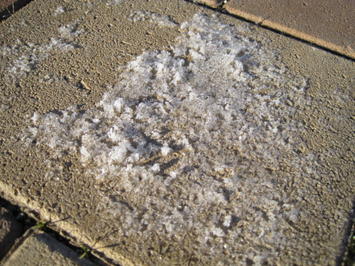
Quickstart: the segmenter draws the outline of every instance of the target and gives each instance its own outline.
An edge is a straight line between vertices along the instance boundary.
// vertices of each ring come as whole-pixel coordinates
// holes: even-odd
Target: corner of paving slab
[[[0,97],[1,193],[8,199],[38,214],[41,220],[51,221],[58,231],[66,232],[78,243],[84,243],[122,265],[160,265],[185,264],[223,265],[264,262],[274,264],[335,264],[345,233],[354,191],[351,185],[353,149],[347,145],[353,142],[351,110],[353,95],[350,91],[355,63],[218,13],[212,20],[216,35],[218,26],[227,31],[232,27],[237,28],[238,37],[224,35],[226,47],[236,40],[245,42],[238,44],[246,49],[236,54],[235,73],[223,67],[216,69],[194,64],[209,53],[190,43],[186,45],[187,36],[210,36],[204,25],[186,24],[184,29],[177,26],[186,21],[190,21],[195,13],[202,12],[209,15],[200,17],[207,25],[214,12],[183,1],[54,1],[36,0],[0,25],[1,52]],[[239,88],[242,96],[259,103],[260,110],[254,103],[246,104],[235,96],[227,97],[221,85],[232,76],[250,78],[257,69],[258,75]],[[232,139],[219,135],[217,126],[210,132],[205,125],[221,121],[230,129],[223,132]],[[158,79],[159,71],[173,67],[178,67],[186,83],[168,71]],[[148,120],[169,111],[169,115],[158,118],[168,122],[155,131],[156,121]],[[246,124],[239,137],[232,132],[239,124],[227,124],[236,119]],[[218,119],[205,121],[203,117],[210,110],[206,106],[218,111]],[[204,86],[198,86],[198,81],[183,70],[190,65],[192,74],[203,78]],[[268,104],[274,100],[281,100],[284,113]],[[181,120],[187,114],[182,110],[189,110],[199,118]],[[170,87],[175,98],[158,90]],[[182,82],[184,89],[181,93],[175,91]],[[224,60],[215,57],[210,66]],[[214,99],[227,101],[216,106]],[[260,76],[269,83],[258,84]],[[180,104],[174,98],[184,103],[180,109],[173,109]],[[113,121],[127,130],[112,126]],[[28,243],[39,240],[33,235]],[[258,90],[251,94],[245,88]],[[240,112],[227,111],[240,107]],[[267,59],[261,51],[269,51]],[[113,156],[117,162],[107,163]],[[153,88],[159,88],[155,94],[150,92]],[[216,93],[210,85],[220,89]],[[132,164],[120,161],[130,159]],[[199,72],[200,67],[209,75]],[[259,73],[265,62],[264,72]],[[97,134],[91,129],[102,130]]]
[[[15,13],[26,5],[33,0],[1,0],[0,3],[0,23]]]
[[[81,259],[76,253],[46,233],[40,232],[35,232],[28,235],[4,260],[1,264],[5,266],[30,265],[77,265],[82,266],[86,265],[90,266],[95,264],[84,258]]]

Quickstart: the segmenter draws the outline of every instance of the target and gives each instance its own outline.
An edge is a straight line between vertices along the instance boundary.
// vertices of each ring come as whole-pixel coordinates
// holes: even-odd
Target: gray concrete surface
[[[79,259],[79,255],[74,252],[70,249],[49,235],[45,233],[35,233],[28,236],[6,260],[1,265],[8,266],[43,265],[56,265],[60,266],[67,265],[82,265],[80,266],[89,265],[87,266],[96,265],[85,259]]]
[[[353,106],[354,62],[344,59],[257,27],[183,1],[38,1],[33,2],[0,25],[1,55],[0,98],[1,192],[4,197],[39,214],[42,220],[52,221],[58,231],[65,231],[78,243],[84,243],[122,265],[172,265],[176,264],[219,265],[271,264],[276,265],[335,265],[341,256],[354,194]]]

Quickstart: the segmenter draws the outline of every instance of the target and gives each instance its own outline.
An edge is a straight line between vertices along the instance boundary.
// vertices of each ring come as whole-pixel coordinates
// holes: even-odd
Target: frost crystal
[[[16,78],[20,77],[28,73],[34,69],[40,62],[48,57],[51,51],[56,50],[67,51],[75,48],[77,44],[74,43],[73,39],[77,36],[83,32],[78,30],[78,24],[70,24],[60,27],[58,30],[60,34],[60,38],[51,38],[49,43],[40,44],[26,43],[22,42],[18,40],[14,46],[10,47],[3,47],[1,51],[2,55],[7,56],[15,56],[15,59],[10,62],[7,66],[7,70],[10,75]]]
[[[54,12],[54,16],[56,16],[65,12],[66,11],[64,7],[60,6],[58,6]]]
[[[307,162],[296,153],[298,131],[303,129],[293,118],[307,101],[305,94],[306,80],[290,74],[281,63],[272,63],[277,61],[272,51],[249,39],[247,29],[239,29],[223,24],[213,17],[197,14],[192,20],[181,25],[182,34],[170,51],[147,51],[127,64],[116,86],[105,94],[95,108],[84,110],[74,107],[41,115],[35,114],[26,136],[27,142],[50,146],[48,177],[58,177],[63,168],[62,160],[68,153],[77,156],[85,170],[84,176],[97,179],[98,193],[102,194],[101,210],[116,216],[122,227],[122,234],[148,236],[157,232],[162,237],[181,236],[193,231],[198,245],[197,249],[213,256],[223,253],[223,245],[213,242],[221,238],[231,251],[224,258],[231,263],[236,260],[235,256],[244,249],[247,257],[257,238],[258,244],[276,247],[284,243],[281,226],[287,218],[296,221],[298,212],[287,199],[283,192],[275,187],[272,172],[280,168],[283,156],[288,155],[288,161],[295,171],[284,174],[283,179],[290,179],[302,174]],[[275,256],[275,250],[263,250],[259,255],[263,257]],[[109,190],[100,187],[113,183]],[[243,230],[235,225],[238,223],[244,224]],[[283,207],[286,203],[288,212],[283,213]],[[242,239],[248,239],[247,245]]]
[[[111,6],[115,6],[120,4],[124,2],[126,0],[111,0],[107,2],[106,5]]]
[[[177,23],[172,20],[169,16],[165,16],[157,13],[146,11],[134,11],[130,16],[130,20],[134,21],[132,22],[143,21],[147,21],[158,24],[158,25],[168,27],[173,27],[177,26]]]

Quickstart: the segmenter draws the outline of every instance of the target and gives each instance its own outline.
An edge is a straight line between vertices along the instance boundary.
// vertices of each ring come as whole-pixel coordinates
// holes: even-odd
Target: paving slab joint
[[[336,260],[338,265],[346,266],[347,265],[355,265],[355,202],[354,200],[352,210],[350,214],[350,217],[349,222],[345,231],[344,236],[343,244],[340,251],[340,254]]]
[[[0,0],[0,22],[10,17],[11,16],[19,10],[24,7],[32,1],[33,0]]]
[[[103,265],[99,263],[94,263],[86,258],[85,259],[77,256],[77,252],[66,245],[51,235],[39,230],[29,230],[20,243],[16,247],[11,254],[10,253],[2,263],[3,266],[11,265],[26,265],[30,264],[37,265],[86,265],[84,266]]]
[[[231,0],[186,0],[186,1],[205,7],[210,8],[215,11],[223,13],[238,19],[244,21],[255,24],[263,28],[282,35],[306,43],[319,49],[324,50],[330,53],[347,59],[355,62],[355,55],[354,51],[340,47],[340,46],[324,40],[320,39],[308,34],[291,28],[281,24],[276,23],[270,20],[271,16],[262,17],[233,8],[228,5]]]
[[[34,223],[32,219],[28,219],[17,206],[13,205],[9,202],[2,198],[0,198],[0,262],[4,258],[11,249],[21,238],[28,228],[30,228]]]
[[[0,202],[3,207],[9,211],[15,218],[18,223],[22,225],[23,231],[21,235],[12,244],[4,255],[0,260],[0,265],[8,261],[11,256],[23,243],[27,238],[34,234],[41,233],[45,233],[51,235],[55,239],[65,246],[76,253],[79,259],[87,259],[94,263],[98,265],[107,265],[113,263],[108,259],[104,259],[102,254],[96,251],[93,247],[89,247],[85,245],[78,245],[79,241],[71,239],[67,233],[62,231],[60,234],[56,228],[56,223],[64,221],[69,219],[69,217],[54,221],[45,221],[41,220],[38,214],[29,210],[26,211],[22,208],[3,198],[0,198]]]

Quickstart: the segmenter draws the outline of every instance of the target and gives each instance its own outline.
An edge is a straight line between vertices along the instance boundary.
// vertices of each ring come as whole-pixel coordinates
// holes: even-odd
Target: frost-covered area
[[[152,23],[154,23],[160,26],[167,27],[174,27],[178,25],[173,19],[168,16],[148,11],[136,11],[132,13],[129,18],[134,22],[141,21],[148,21]]]
[[[22,76],[26,74],[35,69],[38,64],[49,56],[51,51],[56,50],[67,51],[76,47],[78,45],[74,42],[74,38],[79,35],[83,31],[78,30],[78,23],[72,23],[74,24],[64,25],[58,29],[59,34],[59,38],[51,38],[48,43],[36,44],[28,42],[17,40],[15,44],[11,46],[3,46],[0,52],[3,56],[10,57],[14,57],[14,59],[9,62],[6,68],[9,74],[17,78]]]
[[[124,2],[126,0],[109,0],[106,4],[106,5],[111,6],[119,5],[120,4]]]
[[[284,172],[282,179],[292,179],[312,169],[305,158],[295,152],[298,146],[298,132],[303,128],[293,120],[294,115],[308,102],[305,94],[306,80],[293,75],[275,59],[274,53],[248,37],[249,33],[245,27],[239,29],[223,24],[214,17],[197,14],[192,20],[181,25],[182,34],[170,51],[147,51],[126,65],[118,83],[106,93],[96,107],[88,110],[72,107],[65,110],[33,115],[31,125],[26,132],[25,140],[29,143],[48,146],[51,150],[48,162],[48,178],[60,178],[65,175],[63,158],[70,154],[78,157],[85,170],[84,177],[96,179],[98,192],[103,196],[98,208],[102,212],[115,216],[123,235],[145,239],[157,233],[162,239],[180,241],[188,233],[195,241],[194,251],[212,258],[222,257],[226,265],[250,258],[255,262],[276,258],[285,244],[284,229],[287,223],[297,223],[299,211],[276,185],[274,172],[285,167],[283,158],[287,158],[289,170]]]
[[[61,14],[65,12],[66,11],[64,7],[62,6],[58,6],[54,12],[54,16],[60,15]]]

